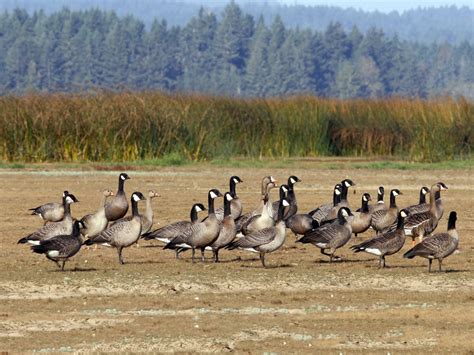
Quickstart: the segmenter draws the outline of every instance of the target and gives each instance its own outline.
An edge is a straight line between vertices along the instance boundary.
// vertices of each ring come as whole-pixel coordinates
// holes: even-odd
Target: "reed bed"
[[[170,95],[156,93],[98,93],[83,95],[46,95],[8,96],[0,97],[0,155],[4,162],[83,161],[130,161],[161,158],[172,155],[195,161],[236,157],[270,157],[353,156],[389,156],[415,161],[435,161],[470,156],[474,135],[474,103],[463,99],[457,100],[446,98],[431,101],[399,99],[373,100],[347,100],[325,99],[304,96],[278,99],[237,99],[191,95]]]

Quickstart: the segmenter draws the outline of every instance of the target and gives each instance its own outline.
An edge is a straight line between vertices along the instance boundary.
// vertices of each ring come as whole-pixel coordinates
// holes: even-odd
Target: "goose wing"
[[[416,227],[424,223],[432,218],[434,216],[428,211],[426,212],[418,213],[411,215],[409,215],[405,220],[405,224],[404,222],[405,229],[411,229]]]
[[[39,241],[52,238],[52,237],[60,235],[67,233],[65,226],[64,220],[60,222],[55,222],[49,223],[45,225],[33,233],[21,239],[18,243],[25,243],[29,241]]]
[[[144,235],[144,239],[148,240],[153,239],[161,238],[170,240],[175,237],[179,234],[184,232],[185,230],[191,226],[192,222],[188,221],[180,221],[164,226],[155,230]]]
[[[308,232],[304,234],[305,235],[296,242],[304,243],[328,243],[335,237],[336,233],[336,226],[335,222],[330,224],[327,224],[315,229]]]
[[[451,236],[447,233],[440,233],[424,239],[418,244],[404,254],[404,258],[412,258],[415,256],[421,256],[426,257],[433,256],[456,247],[456,245]]]
[[[262,245],[270,243],[275,238],[276,234],[276,227],[269,227],[271,228],[266,228],[252,233],[245,236],[237,239],[230,243],[227,248],[231,250],[237,248],[253,248]]]
[[[351,247],[355,252],[359,252],[368,249],[378,249],[378,250],[390,248],[396,241],[395,232],[387,232],[376,236],[370,239],[359,244],[355,245]]]
[[[333,206],[331,205],[333,204],[324,204],[309,212],[308,214],[319,223],[324,219],[331,210]]]

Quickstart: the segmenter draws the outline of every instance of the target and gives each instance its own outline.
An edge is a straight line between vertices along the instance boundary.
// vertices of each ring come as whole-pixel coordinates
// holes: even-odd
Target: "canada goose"
[[[397,219],[399,210],[396,204],[396,197],[403,194],[397,189],[392,189],[390,193],[390,205],[388,209],[381,209],[372,213],[372,218],[371,225],[374,230],[378,233],[384,232],[388,230]]]
[[[294,190],[294,185],[298,182],[302,182],[299,178],[293,175],[288,178],[287,190],[286,198],[290,205],[286,210],[284,216],[285,220],[290,217],[297,213],[298,208],[297,206],[297,202]],[[276,221],[278,213],[279,204],[279,200],[272,203],[272,207],[274,220]]]
[[[82,245],[82,241],[80,235],[80,230],[83,226],[82,221],[76,220],[73,224],[73,226],[71,234],[56,236],[50,239],[40,241],[38,245],[32,245],[31,248],[33,252],[40,254],[45,254],[48,259],[56,263],[57,266],[61,268],[61,271],[64,271],[65,264],[68,259],[76,254],[80,249]],[[59,261],[63,261],[60,267]]]
[[[201,261],[204,262],[204,252],[205,248],[213,243],[218,237],[220,228],[220,224],[215,215],[214,204],[214,200],[222,195],[218,189],[211,189],[208,193],[208,217],[206,220],[199,223],[193,224],[180,234],[171,240],[163,249],[174,249],[179,248],[183,245],[191,247],[192,251],[192,262],[194,262],[195,250],[196,248],[201,249]]]
[[[406,219],[405,224],[405,234],[412,237],[412,242],[415,243],[415,238],[418,237],[422,240],[424,236],[431,234],[436,228],[442,215],[442,211],[440,210],[439,206],[436,202],[436,194],[441,192],[440,191],[448,188],[444,183],[440,182],[432,186],[430,190],[430,210],[426,212],[416,213],[411,215]]]
[[[157,229],[142,236],[146,240],[150,240],[155,239],[164,243],[168,243],[174,238],[182,233],[187,229],[193,224],[198,223],[198,212],[207,211],[203,204],[197,203],[192,206],[190,213],[190,221],[181,221],[175,222]]]
[[[214,256],[214,262],[218,262],[219,260],[218,254],[220,249],[226,246],[233,241],[236,235],[235,223],[231,213],[231,204],[233,200],[233,197],[231,193],[225,193],[224,198],[224,218],[221,224],[219,234],[217,238],[210,246],[213,252]]]
[[[73,223],[70,208],[70,204],[75,202],[79,202],[74,195],[68,193],[68,194],[63,197],[64,216],[62,220],[58,222],[52,222],[45,225],[39,229],[35,232],[23,238],[18,241],[19,244],[30,243],[28,244],[38,245],[40,241],[49,239],[58,235],[68,235],[72,233],[72,227]]]
[[[326,224],[308,232],[296,242],[305,243],[310,243],[321,249],[322,254],[330,257],[329,263],[333,260],[335,251],[346,244],[350,239],[352,232],[351,224],[354,217],[349,208],[345,207],[341,207],[338,212],[338,219],[332,222],[333,223]],[[329,254],[324,251],[327,249],[331,250]],[[338,256],[336,260],[341,260]]]
[[[244,182],[237,176],[232,176],[229,181],[229,192],[232,196],[232,200],[230,204],[231,215],[234,220],[240,217],[242,213],[242,204],[239,198],[236,193],[236,184]],[[218,220],[221,221],[224,219],[224,206],[215,209],[215,214]]]
[[[334,207],[340,202],[341,199],[342,187],[339,183],[335,185],[333,192],[333,200],[332,204],[324,204],[313,210],[308,213],[308,214],[320,224],[332,209]]]
[[[424,186],[420,189],[419,198],[419,203],[405,208],[403,209],[407,210],[410,214],[414,214],[422,212],[426,212],[428,211],[430,206],[429,203],[426,203],[426,194],[430,192],[430,188]]]
[[[383,186],[379,186],[377,195],[377,203],[369,206],[369,210],[372,214],[373,213],[377,211],[384,210],[388,209],[388,206],[385,204],[384,199],[384,193],[385,191]]]
[[[265,259],[265,254],[273,252],[279,249],[284,244],[286,232],[285,227],[285,223],[283,219],[284,213],[284,209],[290,205],[286,199],[281,199],[278,214],[277,222],[274,226],[257,231],[235,240],[227,246],[227,249],[232,250],[238,248],[255,252],[259,252],[262,265],[266,268]]]
[[[370,213],[369,202],[373,200],[367,192],[362,195],[362,207],[354,213],[354,219],[352,222],[352,232],[357,238],[357,234],[365,232],[369,228],[372,221],[372,214]]]
[[[131,197],[132,213],[132,218],[125,218],[119,220],[99,234],[93,237],[89,237],[84,243],[85,245],[100,244],[107,244],[117,249],[118,255],[118,260],[120,264],[124,264],[122,253],[123,248],[128,247],[137,242],[140,236],[142,225],[140,216],[138,212],[138,201],[146,199],[141,192],[134,192]]]
[[[318,222],[314,219],[308,214],[296,214],[286,219],[286,227],[290,229],[296,235],[303,235],[310,230],[315,229],[319,226]]]
[[[58,203],[52,202],[37,207],[29,209],[29,211],[32,211],[31,215],[38,215],[42,219],[44,224],[48,222],[57,222],[62,220],[64,216],[64,210],[63,203]],[[68,191],[64,191],[62,197],[64,197],[70,193]]]
[[[356,185],[352,180],[348,179],[345,179],[340,183],[341,187],[341,191],[340,200],[330,211],[321,221],[320,224],[329,223],[330,223],[335,220],[338,216],[338,212],[341,207],[349,207],[349,204],[347,199],[348,193],[348,189],[351,187]]]
[[[457,213],[453,210],[449,215],[447,231],[446,233],[438,233],[424,239],[418,244],[404,254],[404,258],[412,259],[416,256],[427,258],[429,261],[428,271],[431,272],[431,268],[433,259],[437,259],[439,263],[439,272],[442,272],[442,260],[453,253],[458,248],[459,238],[456,228]]]
[[[83,227],[81,230],[81,234],[85,237],[92,237],[104,231],[107,226],[108,222],[107,218],[105,216],[105,206],[107,197],[115,195],[110,189],[105,189],[102,194],[102,196],[99,208],[97,212],[93,214],[89,214],[83,217],[80,221],[83,223]]]
[[[244,235],[252,233],[262,229],[268,228],[274,226],[275,222],[271,214],[268,212],[272,210],[272,205],[269,199],[269,193],[266,193],[263,199],[264,205],[262,209],[262,213],[253,216],[246,221],[241,227],[241,233]],[[285,197],[288,187],[287,185],[282,185],[280,188],[280,199]],[[274,186],[271,182],[268,186],[270,188]]]
[[[396,230],[387,232],[382,234],[379,234],[372,238],[359,244],[350,247],[357,253],[362,251],[379,256],[379,268],[386,268],[385,256],[397,253],[403,246],[405,242],[404,221],[409,214],[404,208],[398,214]]]
[[[257,208],[247,213],[242,215],[235,220],[237,233],[242,230],[242,226],[246,225],[250,219],[254,216],[262,214],[264,207],[267,208],[268,214],[271,217],[273,212],[271,203],[269,200],[270,189],[277,187],[277,181],[271,176],[267,176],[262,179],[261,202]],[[270,203],[266,203],[266,201]]]
[[[126,180],[131,178],[126,173],[122,173],[119,175],[118,190],[114,198],[108,201],[105,207],[105,214],[108,221],[115,221],[120,219],[124,217],[128,210],[128,201],[124,189],[124,184]]]
[[[153,224],[153,219],[154,215],[152,205],[152,199],[160,196],[153,190],[149,190],[148,194],[146,198],[146,209],[144,214],[140,214],[142,224],[142,228],[141,235],[143,235],[149,232],[150,231]]]

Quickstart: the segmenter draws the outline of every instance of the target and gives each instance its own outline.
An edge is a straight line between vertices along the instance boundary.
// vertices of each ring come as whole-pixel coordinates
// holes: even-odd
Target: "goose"
[[[290,217],[297,213],[298,208],[295,194],[294,189],[294,185],[298,182],[302,182],[299,178],[293,175],[288,178],[286,199],[290,204],[289,208],[285,210],[284,218],[285,220]],[[274,220],[276,221],[278,213],[279,201],[275,201],[272,205],[273,215]],[[282,198],[280,195],[280,199]]]
[[[141,219],[138,210],[138,202],[145,199],[144,195],[140,192],[134,192],[131,197],[132,213],[132,218],[125,218],[119,220],[99,234],[93,237],[89,237],[84,243],[85,245],[100,244],[106,244],[116,248],[117,250],[119,264],[124,264],[122,253],[123,249],[130,246],[135,243],[136,243],[140,236],[142,225]]]
[[[364,193],[362,196],[362,205],[360,209],[354,213],[354,219],[352,223],[352,231],[357,237],[357,234],[363,233],[371,226],[372,216],[368,202],[371,201],[371,197],[369,193]]]
[[[224,218],[221,224],[219,234],[217,238],[210,246],[213,252],[214,262],[219,262],[219,258],[218,254],[220,249],[228,245],[234,240],[236,236],[236,232],[234,219],[231,213],[231,206],[233,199],[232,193],[229,192],[224,194]]]
[[[142,228],[141,235],[143,235],[147,233],[151,230],[153,223],[153,219],[154,215],[152,205],[152,199],[159,197],[158,193],[157,193],[153,190],[149,190],[146,199],[146,209],[144,214],[140,214],[140,216],[142,224]]]
[[[76,220],[73,224],[73,226],[71,234],[62,235],[58,235],[50,239],[40,241],[38,245],[32,245],[31,248],[33,252],[40,254],[45,254],[48,259],[56,263],[59,268],[64,271],[65,264],[68,259],[73,256],[80,250],[82,243],[81,235],[80,231],[83,226],[82,221]],[[63,261],[60,266],[59,261]]]
[[[237,176],[232,176],[229,181],[229,192],[232,196],[232,200],[230,204],[231,211],[231,215],[234,220],[240,217],[242,213],[242,204],[239,198],[236,193],[236,185],[244,182]],[[215,209],[215,214],[218,220],[221,221],[224,219],[224,206]]]
[[[326,216],[322,219],[320,224],[329,223],[333,221],[338,218],[338,212],[341,207],[348,207],[349,209],[349,204],[347,199],[348,193],[348,189],[351,187],[356,185],[352,180],[348,179],[344,179],[341,183],[341,191],[340,200],[330,211]]]
[[[110,189],[105,189],[102,194],[102,196],[98,211],[93,214],[89,214],[83,217],[81,220],[83,227],[81,230],[81,234],[86,238],[95,236],[105,230],[107,226],[108,221],[105,215],[105,206],[107,197],[115,195]]]
[[[410,214],[414,214],[422,212],[426,212],[428,211],[430,206],[429,203],[426,203],[426,196],[430,191],[431,190],[427,187],[423,186],[420,190],[419,197],[419,203],[405,208]]]
[[[388,209],[388,206],[385,204],[384,199],[384,195],[385,191],[383,186],[379,186],[377,196],[377,203],[370,206],[369,209],[370,212],[373,213],[377,211],[384,210]]]
[[[353,246],[350,248],[356,252],[365,252],[379,256],[379,268],[386,268],[385,256],[394,254],[401,250],[405,242],[406,238],[404,230],[404,223],[405,219],[409,214],[408,210],[403,209],[398,214],[396,230],[379,234],[372,238],[359,244]]]
[[[57,222],[62,220],[64,216],[64,208],[62,202],[60,203],[51,202],[28,210],[31,211],[31,215],[38,215],[42,219],[44,224],[48,222]],[[64,191],[62,197],[64,197],[70,193],[68,191]]]
[[[240,232],[243,225],[247,223],[249,219],[256,215],[261,215],[265,204],[264,200],[266,195],[270,192],[271,189],[277,187],[277,181],[271,176],[267,176],[262,179],[261,192],[261,202],[259,206],[255,209],[247,213],[242,215],[235,220],[237,232]],[[269,209],[269,215],[272,215],[273,211],[270,204],[267,208]]]
[[[52,222],[45,225],[39,229],[35,232],[19,240],[18,244],[30,243],[28,244],[38,245],[40,241],[49,239],[58,235],[68,235],[72,233],[72,229],[73,223],[70,208],[70,204],[75,202],[79,202],[75,196],[69,193],[63,197],[64,218],[58,222]]]
[[[165,245],[164,249],[168,249],[185,248],[189,246],[192,250],[192,261],[194,264],[195,258],[195,249],[201,249],[201,261],[204,262],[204,252],[205,248],[213,243],[218,237],[220,229],[220,224],[215,215],[214,204],[214,200],[222,195],[218,189],[211,189],[208,193],[208,217],[206,220],[199,223],[193,224],[179,235],[172,239],[169,243]]]
[[[449,215],[447,231],[446,233],[438,233],[424,239],[418,244],[404,254],[404,258],[412,259],[416,256],[418,256],[429,259],[428,272],[431,272],[432,261],[437,258],[439,265],[439,272],[442,272],[442,262],[444,258],[452,254],[457,249],[459,241],[459,236],[456,229],[457,212],[453,211]]]
[[[225,248],[232,250],[238,248],[259,253],[261,262],[264,268],[266,268],[265,259],[265,255],[279,249],[284,243],[286,234],[285,223],[283,219],[285,206],[286,207],[290,206],[289,202],[285,199],[281,199],[278,214],[277,222],[274,226],[257,231],[240,238],[236,239]]]
[[[286,227],[290,229],[295,235],[295,236],[302,235],[311,230],[319,227],[319,223],[308,214],[296,214],[286,219]]]
[[[390,205],[388,209],[381,209],[372,213],[371,227],[378,233],[384,232],[388,230],[397,219],[399,210],[396,204],[396,197],[403,194],[397,189],[392,189],[390,193]]]
[[[199,223],[198,217],[198,213],[202,211],[207,211],[203,204],[197,203],[192,206],[190,213],[190,221],[178,221],[154,230],[154,231],[144,234],[143,237],[146,240],[150,240],[154,239],[164,243],[168,243],[174,238],[182,233],[192,225],[192,224]]]
[[[430,234],[435,230],[442,215],[442,209],[440,209],[441,204],[437,204],[436,199],[436,195],[442,190],[448,189],[444,183],[440,182],[432,186],[430,190],[430,207],[429,211],[425,212],[418,213],[410,215],[405,222],[405,231],[406,235],[411,236],[414,245],[416,237],[419,237],[420,241],[426,236]]]
[[[118,190],[114,198],[108,201],[105,207],[105,211],[106,217],[108,221],[115,221],[120,219],[124,217],[128,210],[128,203],[126,195],[124,189],[124,184],[126,180],[130,179],[127,173],[122,173],[119,175]]]
[[[340,202],[341,197],[342,187],[339,183],[335,185],[333,192],[333,200],[332,204],[324,204],[313,210],[309,212],[307,213],[320,224],[322,221],[332,209],[334,207]]]
[[[332,222],[333,223],[326,224],[308,232],[296,242],[305,243],[310,243],[321,249],[322,254],[330,257],[329,263],[333,260],[335,251],[346,244],[350,239],[352,233],[352,229],[351,225],[354,217],[349,208],[345,207],[341,207],[338,212],[338,219]],[[330,250],[330,254],[325,252],[326,248]],[[334,260],[342,260],[339,256]]]
[[[241,234],[244,235],[263,229],[271,227],[275,224],[275,222],[270,212],[272,212],[272,205],[269,199],[269,193],[267,192],[264,197],[263,200],[264,205],[262,209],[262,213],[253,216],[246,221],[241,227]],[[283,184],[280,188],[280,195],[282,199],[288,190],[288,186]],[[268,186],[268,191],[275,185],[271,183]]]

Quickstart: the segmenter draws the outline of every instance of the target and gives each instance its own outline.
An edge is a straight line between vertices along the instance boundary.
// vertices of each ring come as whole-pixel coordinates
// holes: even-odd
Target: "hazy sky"
[[[280,3],[295,4],[328,5],[359,8],[366,10],[377,10],[387,12],[394,10],[403,11],[409,9],[420,7],[436,7],[448,5],[467,6],[474,8],[474,0],[394,0],[337,0],[279,0]]]

